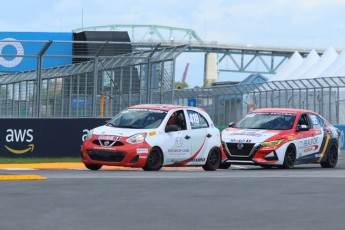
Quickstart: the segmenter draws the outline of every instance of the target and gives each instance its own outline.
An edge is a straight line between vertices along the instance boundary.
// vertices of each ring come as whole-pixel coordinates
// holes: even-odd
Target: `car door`
[[[308,114],[301,114],[299,118],[297,126],[299,127],[303,126],[307,126],[309,130],[299,131],[299,134],[301,137],[298,143],[298,158],[304,158],[308,156],[312,157],[313,159],[312,154],[316,153],[319,151],[322,138],[321,139],[322,134],[318,128],[314,129],[312,120],[310,118]]]
[[[328,137],[327,136],[327,131],[323,129],[321,122],[319,121],[323,120],[318,116],[314,114],[308,114],[310,120],[312,124],[312,128],[313,132],[312,135],[313,135],[315,139],[315,143],[318,147],[311,153],[318,153],[322,151],[323,146],[325,146]]]
[[[199,113],[195,111],[191,110],[187,110],[189,125],[190,129],[189,134],[191,141],[191,152],[190,156],[193,156],[200,153],[201,151],[205,149],[205,147],[207,144],[207,135],[211,138],[211,134],[207,134],[207,128],[208,130],[209,125],[205,117],[204,117]],[[197,159],[195,157],[194,161],[206,161],[206,159],[201,159],[203,158]]]
[[[191,139],[189,133],[187,129],[186,117],[183,110],[178,110],[171,114],[166,125],[167,126],[172,125],[176,125],[178,128],[178,130],[170,132],[165,132],[165,140],[167,151],[166,158],[167,164],[172,163],[171,164],[182,161],[186,159],[190,156],[191,148]]]

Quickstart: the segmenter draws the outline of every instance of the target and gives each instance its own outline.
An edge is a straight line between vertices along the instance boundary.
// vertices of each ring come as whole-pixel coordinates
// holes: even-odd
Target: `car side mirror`
[[[305,125],[297,125],[297,131],[308,131],[309,130],[309,126]]]
[[[172,132],[179,131],[179,129],[177,125],[169,125],[165,128],[165,132]]]
[[[227,125],[230,127],[234,127],[235,123],[236,122],[231,122]]]

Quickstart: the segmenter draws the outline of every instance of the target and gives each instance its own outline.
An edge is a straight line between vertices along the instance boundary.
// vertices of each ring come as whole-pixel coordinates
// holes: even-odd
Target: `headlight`
[[[273,146],[277,146],[282,144],[283,142],[284,144],[285,139],[281,139],[277,140],[266,142],[261,143],[261,146],[266,147]]]
[[[144,133],[138,133],[140,134],[136,134],[130,137],[126,140],[127,142],[133,144],[137,144],[142,142],[145,141],[146,135],[148,134]]]
[[[93,135],[93,130],[89,130],[91,131],[88,131],[86,136],[85,139],[86,140],[91,140]]]

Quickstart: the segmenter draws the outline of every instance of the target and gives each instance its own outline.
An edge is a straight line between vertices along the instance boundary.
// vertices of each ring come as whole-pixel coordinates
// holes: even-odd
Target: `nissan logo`
[[[238,143],[237,148],[239,149],[243,149],[244,145],[243,143]]]

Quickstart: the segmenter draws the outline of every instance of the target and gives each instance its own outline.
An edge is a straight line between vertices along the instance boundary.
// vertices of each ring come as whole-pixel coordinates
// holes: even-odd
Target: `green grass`
[[[81,162],[80,158],[78,157],[63,157],[59,158],[55,157],[56,158],[50,157],[43,158],[27,157],[21,157],[23,158],[18,157],[14,158],[6,157],[0,157],[0,164],[21,164],[40,163],[49,163],[68,162]]]

